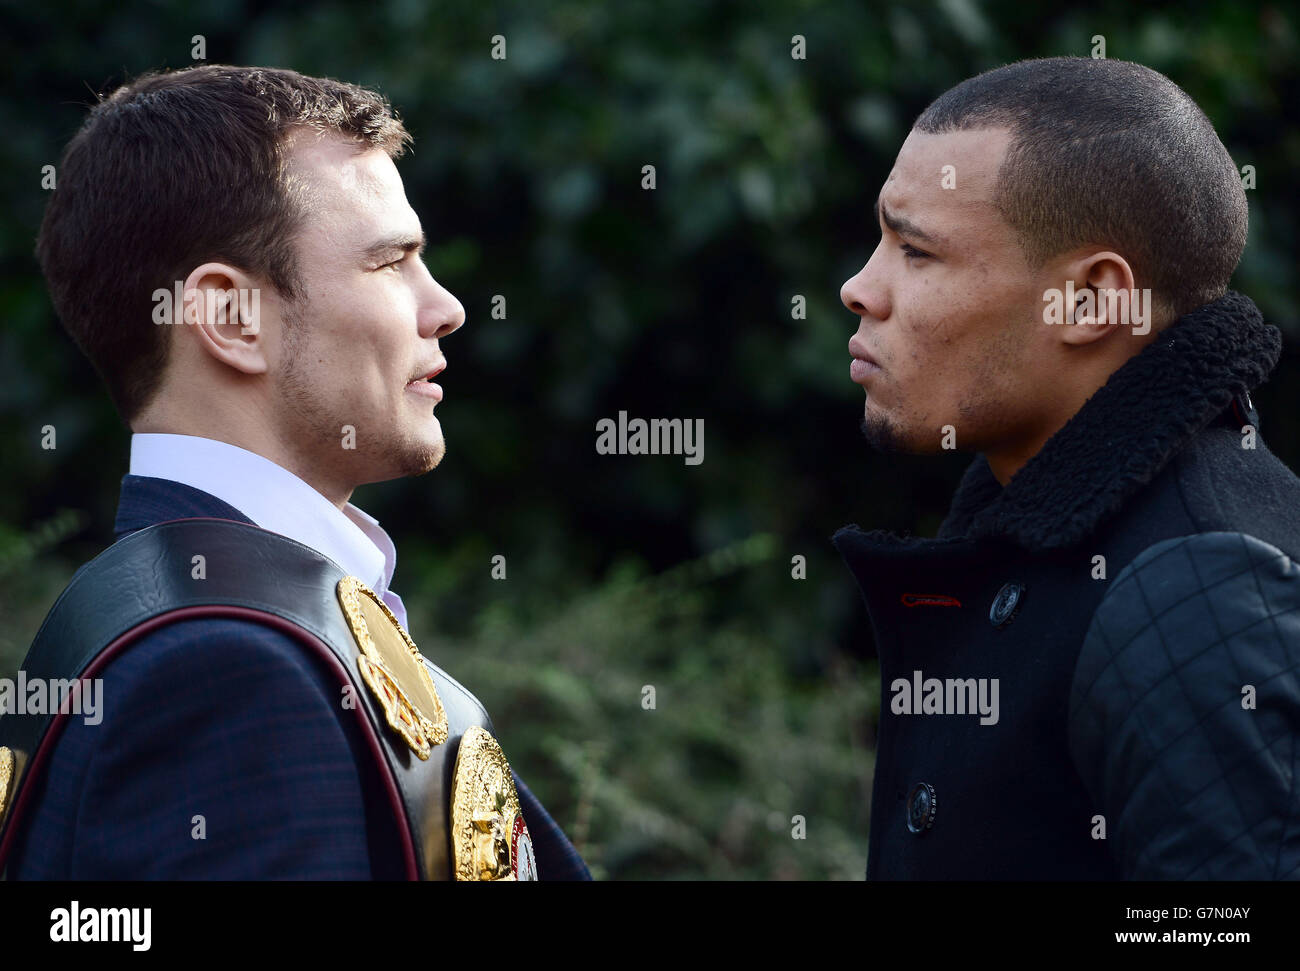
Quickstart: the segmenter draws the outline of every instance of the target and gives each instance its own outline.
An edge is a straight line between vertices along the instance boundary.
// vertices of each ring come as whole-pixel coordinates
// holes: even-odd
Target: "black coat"
[[[882,705],[872,807],[868,877],[890,879],[1300,879],[1300,566],[1300,480],[1242,426],[1259,424],[1248,392],[1268,377],[1280,353],[1280,335],[1247,298],[1232,293],[1181,318],[1117,371],[1002,489],[981,454],[967,469],[937,539],[909,538],[846,527],[833,540],[863,589],[881,665]],[[989,715],[951,713],[979,707],[981,685]]]

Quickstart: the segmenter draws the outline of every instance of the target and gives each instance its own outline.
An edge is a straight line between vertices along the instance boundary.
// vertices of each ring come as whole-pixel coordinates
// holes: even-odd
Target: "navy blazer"
[[[336,683],[287,635],[251,620],[199,619],[173,622],[145,636],[103,670],[102,723],[87,726],[82,718],[69,718],[40,780],[8,861],[11,879],[112,880],[141,879],[400,879],[403,874],[395,821],[384,800],[379,772],[356,724],[339,709]],[[179,518],[208,517],[251,522],[244,514],[209,494],[174,481],[129,475],[124,477],[115,528],[116,538],[156,523]],[[589,870],[561,830],[516,773],[515,781],[542,880],[590,879]]]

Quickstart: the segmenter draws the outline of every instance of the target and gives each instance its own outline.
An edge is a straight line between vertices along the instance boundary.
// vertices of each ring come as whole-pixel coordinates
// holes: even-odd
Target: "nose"
[[[422,337],[443,338],[463,326],[466,318],[464,307],[458,299],[430,276],[429,280],[430,288],[418,316],[419,333]]]
[[[860,316],[865,312],[865,308],[858,296],[862,271],[845,281],[840,290],[840,298],[843,305],[856,315]]]
[[[848,279],[841,287],[840,297],[844,306],[859,317],[869,317],[876,320],[884,320],[889,316],[890,308],[886,290],[877,277],[873,266],[880,251],[878,247],[876,252],[857,274]]]

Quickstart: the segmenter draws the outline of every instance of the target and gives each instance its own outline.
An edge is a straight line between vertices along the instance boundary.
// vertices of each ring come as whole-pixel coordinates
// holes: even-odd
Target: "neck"
[[[1155,340],[1158,332],[1154,327],[1149,334],[1139,338],[1114,332],[1104,342],[1088,346],[1063,349],[1069,353],[1058,360],[1050,381],[1045,382],[1039,390],[1039,400],[1032,412],[1046,417],[1032,425],[1013,442],[1003,443],[983,450],[991,472],[1003,487],[1059,432],[1110,379],[1115,373]]]
[[[291,450],[286,448],[268,431],[257,426],[240,426],[222,421],[186,421],[177,416],[163,416],[152,410],[142,414],[130,423],[133,433],[186,435],[218,441],[258,454],[300,478],[341,510],[348,504],[354,487],[332,479],[303,460]]]
[[[1034,446],[1021,448],[1014,451],[986,452],[985,456],[991,472],[1000,485],[1005,487],[1014,475],[1040,450],[1047,439],[1043,439]]]
[[[1005,487],[1009,482],[1077,412],[1100,384],[1062,396],[1065,402],[1057,405],[1057,410],[1049,412],[1044,408],[1042,412],[1048,416],[1021,433],[1014,441],[999,443],[983,450],[990,470],[1000,485]]]

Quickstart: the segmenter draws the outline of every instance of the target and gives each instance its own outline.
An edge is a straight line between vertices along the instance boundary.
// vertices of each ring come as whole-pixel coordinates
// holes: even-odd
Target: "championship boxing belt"
[[[339,681],[341,705],[354,711],[376,763],[399,834],[408,879],[537,879],[536,865],[510,768],[492,733],[492,721],[476,697],[421,654],[389,609],[367,586],[312,548],[255,526],[221,519],[186,519],[157,524],[132,533],[113,544],[76,574],[48,614],[23,664],[25,680],[92,679],[138,639],[170,622],[207,618],[249,620],[291,636]],[[70,692],[57,713],[0,715],[0,875],[4,871],[26,804],[76,701]],[[201,550],[202,570],[192,562]]]

